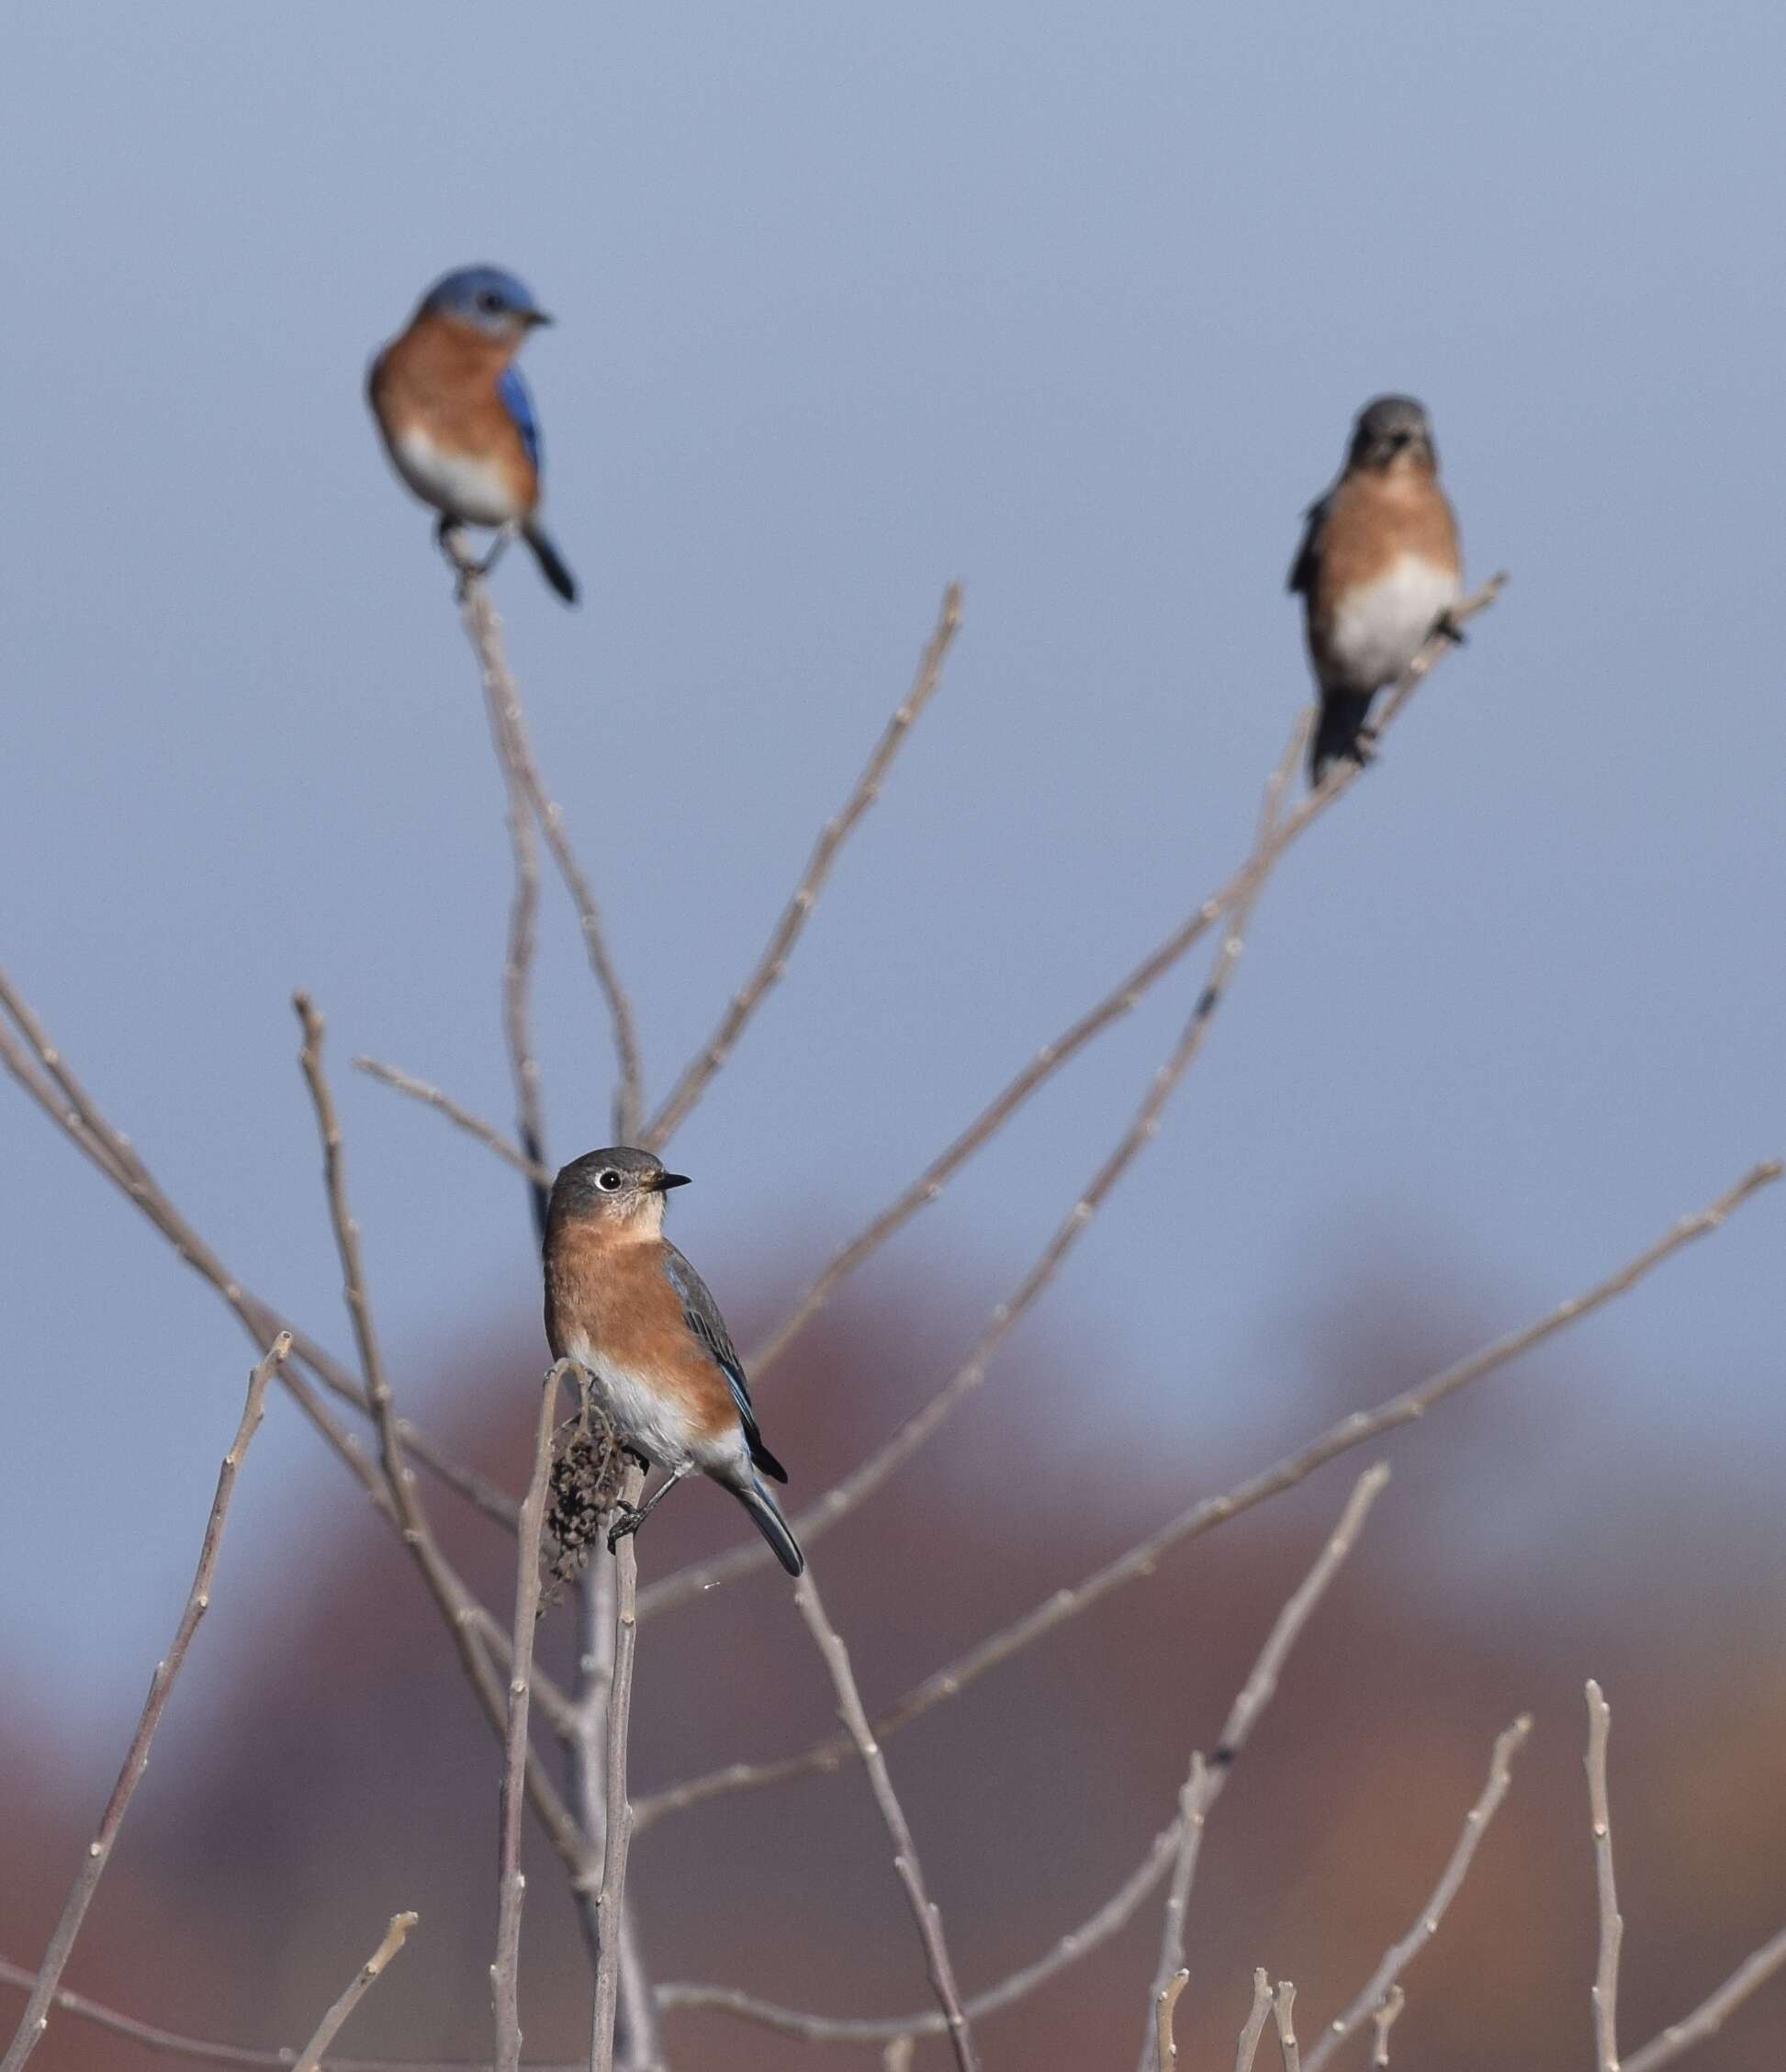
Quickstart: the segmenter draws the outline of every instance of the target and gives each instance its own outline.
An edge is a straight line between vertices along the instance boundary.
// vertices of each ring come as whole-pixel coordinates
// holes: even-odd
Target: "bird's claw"
[[[1452,612],[1448,611],[1441,616],[1434,625],[1434,633],[1456,646],[1466,644],[1466,636],[1462,625]]]
[[[616,1503],[607,1536],[607,1544],[610,1553],[614,1552],[620,1540],[637,1532],[646,1515],[645,1508],[620,1500]]]

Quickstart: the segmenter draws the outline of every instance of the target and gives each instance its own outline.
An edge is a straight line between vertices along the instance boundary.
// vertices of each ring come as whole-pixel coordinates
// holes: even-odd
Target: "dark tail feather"
[[[1370,758],[1362,738],[1374,692],[1323,691],[1318,724],[1309,756],[1309,783],[1319,787],[1330,763],[1343,759],[1362,765]]]
[[[545,578],[555,591],[567,603],[575,603],[578,595],[575,579],[546,533],[537,526],[531,524],[524,529],[523,536],[534,554]]]
[[[805,1564],[800,1548],[778,1506],[761,1484],[754,1479],[749,1484],[735,1485],[736,1492],[787,1573],[795,1578],[803,1574]]]

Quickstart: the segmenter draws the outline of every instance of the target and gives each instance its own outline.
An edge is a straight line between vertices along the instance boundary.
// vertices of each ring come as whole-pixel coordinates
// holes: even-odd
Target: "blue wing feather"
[[[665,1239],[663,1258],[665,1274],[682,1305],[684,1320],[691,1333],[700,1340],[725,1374],[755,1463],[776,1479],[786,1481],[785,1472],[762,1441],[744,1369],[713,1296],[695,1270],[675,1246]]]
[[[517,366],[511,363],[503,371],[497,383],[497,393],[518,429],[530,461],[537,472],[542,463],[542,450],[538,425],[530,395]]]

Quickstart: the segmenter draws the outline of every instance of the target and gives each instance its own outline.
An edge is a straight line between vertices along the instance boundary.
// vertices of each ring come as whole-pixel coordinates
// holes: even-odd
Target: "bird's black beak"
[[[659,1192],[666,1192],[690,1183],[690,1176],[665,1171],[658,1174],[654,1183],[656,1190]]]
[[[527,313],[525,320],[529,328],[539,328],[553,325],[556,320],[550,314],[538,310],[534,310]]]

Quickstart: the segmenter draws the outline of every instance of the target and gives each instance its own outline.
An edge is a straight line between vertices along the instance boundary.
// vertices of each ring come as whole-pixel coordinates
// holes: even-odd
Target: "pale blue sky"
[[[1257,1431],[1260,1458],[1309,1423],[1284,1347],[1299,1316],[1354,1270],[1478,1278],[1513,1323],[1589,1280],[1785,1141],[1778,570],[1786,510],[1778,216],[1786,20],[1763,6],[1439,7],[534,7],[14,8],[0,28],[0,183],[13,198],[0,546],[8,655],[0,713],[0,958],[176,1196],[253,1282],[345,1347],[286,994],[305,983],[329,1013],[362,1217],[397,1381],[412,1402],[460,1333],[536,1300],[516,1190],[477,1149],[345,1070],[355,1049],[385,1054],[507,1117],[494,983],[508,887],[499,800],[473,674],[421,512],[387,475],[358,397],[365,359],[438,271],[474,259],[512,265],[561,321],[529,348],[556,532],[587,594],[566,613],[517,557],[497,581],[542,756],[601,886],[659,1092],[737,980],[909,674],[948,577],[966,583],[967,622],[943,691],[829,890],[789,980],[681,1140],[678,1234],[735,1309],[753,1259],[817,1261],[1054,1032],[1224,875],[1307,680],[1283,569],[1360,400],[1392,386],[1428,401],[1475,575],[1505,565],[1516,580],[1357,790],[1290,858],[1268,894],[1231,1000],[1164,1136],[1078,1252],[1050,1302],[1107,1337],[1111,1450],[1181,1448],[1187,1486],[1204,1435]],[[111,1735],[171,1621],[248,1357],[233,1324],[7,1085],[0,1085],[7,1499],[0,1524],[0,1660],[37,1648],[36,1700]],[[1608,1424],[1631,1449],[1779,1455],[1783,1203],[1769,1200],[1593,1327]],[[1196,989],[1189,971],[1052,1091],[906,1241],[994,1302],[1111,1142]],[[604,1031],[558,902],[539,991],[555,1150],[570,1156],[605,1135]],[[282,1416],[262,1439],[242,1560],[283,1573],[323,1460]]]

